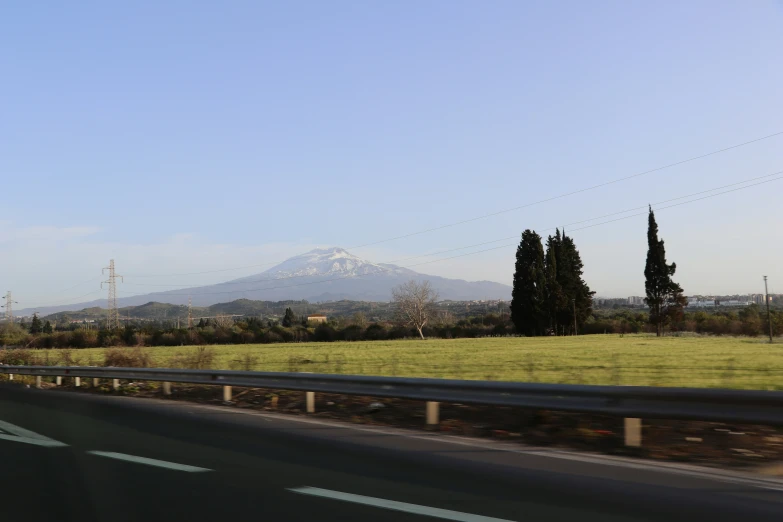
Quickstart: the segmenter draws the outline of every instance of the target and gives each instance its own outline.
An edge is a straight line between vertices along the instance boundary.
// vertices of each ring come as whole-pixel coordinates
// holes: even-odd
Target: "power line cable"
[[[363,248],[448,228],[522,209],[586,192],[646,175],[715,155],[782,135],[783,130],[755,139],[682,160],[659,167],[577,190],[518,206],[479,216],[402,235],[362,244],[348,248],[348,250]],[[199,275],[276,265],[283,261],[272,263],[266,263],[230,268],[187,273],[181,274],[174,273],[164,274],[129,274],[128,277],[168,277],[182,275]]]
[[[103,292],[102,288],[77,297],[69,298],[54,302],[46,304],[42,304],[35,307],[30,308],[40,308],[56,306],[64,305],[68,305],[70,301],[81,299],[88,296]]]
[[[475,221],[544,203],[549,202],[625,181],[691,162],[724,152],[774,137],[783,134],[783,131],[773,134],[704,154],[638,173],[570,192],[518,206],[448,224],[390,238],[372,242],[352,247],[350,249],[356,249],[414,236],[447,228]]]
[[[660,205],[667,203],[740,185],[744,185],[751,182],[783,174],[783,170],[773,173],[725,185],[654,203],[653,206]],[[455,251],[487,245],[517,238],[518,234],[480,243],[444,250],[432,253],[419,255],[385,262],[377,264],[393,264],[405,261],[438,255]],[[211,284],[202,286],[218,286],[267,282],[274,281],[307,277],[313,276],[306,274],[304,275],[296,275],[257,279],[248,281],[231,281]],[[562,228],[589,222],[642,209],[648,209],[647,205],[641,206],[570,223],[560,226]],[[127,285],[151,287],[182,287],[184,284],[153,284],[128,282]],[[558,227],[551,227],[546,229],[540,229],[544,231],[553,230]],[[639,214],[635,214],[627,217],[633,217]]]
[[[691,200],[662,207],[655,208],[654,210],[659,211],[707,199],[728,193],[734,192],[755,186],[783,179],[783,175],[781,177],[770,179],[742,187],[737,188]],[[410,265],[406,265],[406,268],[428,264],[466,256],[504,248],[516,246],[516,242],[496,247],[455,256]],[[636,217],[646,215],[648,212],[642,212],[582,227],[570,230],[573,231],[579,231]],[[543,231],[555,230],[556,226],[548,229],[543,229]]]
[[[324,283],[346,279],[364,277],[393,271],[393,269],[378,268],[382,269],[377,272],[365,274],[349,275],[321,280],[278,286],[216,292],[201,292],[194,295],[207,295],[243,294],[248,292],[289,288]],[[695,199],[654,209],[659,211],[695,202],[759,185],[783,179],[782,176],[777,178],[769,179],[750,185],[740,187]],[[406,268],[439,262],[515,246],[517,243],[511,243],[458,255],[405,266],[398,268]],[[647,214],[643,212],[582,227],[571,230],[577,231],[636,217]],[[192,296],[194,293],[177,293],[173,292],[166,292],[166,296]],[[124,297],[132,297],[146,294],[132,294]]]

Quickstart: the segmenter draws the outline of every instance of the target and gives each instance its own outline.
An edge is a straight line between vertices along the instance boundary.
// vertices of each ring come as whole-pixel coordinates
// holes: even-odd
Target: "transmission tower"
[[[109,272],[109,276],[108,280],[101,283],[101,289],[104,283],[108,284],[108,308],[107,329],[111,330],[120,328],[120,321],[119,312],[117,307],[116,286],[116,279],[119,278],[124,282],[124,280],[122,276],[116,274],[115,269],[115,264],[113,259],[111,258],[109,266],[102,269],[102,274],[104,274],[107,269]]]
[[[13,300],[11,291],[7,291],[7,295],[2,297],[5,299],[5,304],[1,306],[5,309],[5,318],[8,323],[13,323],[13,304],[17,304],[19,303]]]
[[[192,305],[192,298],[189,297],[188,306],[188,328],[189,330],[193,328],[193,324]]]

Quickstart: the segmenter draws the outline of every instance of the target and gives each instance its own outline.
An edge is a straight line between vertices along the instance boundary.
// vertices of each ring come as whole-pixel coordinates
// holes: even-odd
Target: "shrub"
[[[63,349],[57,354],[58,358],[57,365],[68,366],[78,366],[79,364],[73,353],[72,349]]]
[[[344,340],[349,341],[358,341],[363,339],[364,335],[364,329],[358,325],[354,324],[346,327],[342,332],[342,336]]]
[[[276,334],[281,338],[283,342],[291,342],[294,340],[294,336],[293,332],[289,329],[281,326],[276,325],[271,328],[270,332]]]
[[[70,338],[70,346],[74,348],[81,348],[98,347],[98,332],[91,330],[79,329],[72,332]]]
[[[254,355],[250,352],[246,352],[235,359],[230,363],[230,368],[234,370],[253,371],[258,364],[260,360],[259,356]]]
[[[26,366],[38,364],[36,354],[31,349],[0,349],[0,364],[9,365],[19,365]]]
[[[124,367],[147,368],[152,366],[152,358],[149,352],[139,347],[133,348],[109,348],[104,351],[104,361],[103,366],[108,367]]]
[[[364,336],[366,340],[384,340],[387,338],[387,334],[386,330],[383,325],[378,323],[374,323],[369,325],[365,331]]]
[[[213,366],[216,354],[215,349],[205,346],[200,346],[187,353],[179,353],[171,358],[171,367],[187,369],[209,369]]]
[[[263,336],[263,343],[278,343],[283,342],[283,338],[275,332],[270,330],[266,332]]]
[[[335,331],[329,324],[321,323],[315,328],[313,336],[313,340],[317,342],[330,342],[335,340]]]
[[[29,336],[25,329],[24,329],[18,325],[12,324],[4,324],[0,329],[0,345],[7,346],[19,346],[28,344],[29,340]]]

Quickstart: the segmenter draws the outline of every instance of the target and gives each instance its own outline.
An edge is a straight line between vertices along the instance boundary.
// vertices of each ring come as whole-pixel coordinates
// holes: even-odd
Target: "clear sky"
[[[151,277],[274,263],[317,246],[339,246],[379,263],[515,236],[526,228],[543,230],[783,171],[783,135],[706,158],[590,191],[449,228],[362,248],[353,247],[534,202],[783,131],[783,1],[420,1],[379,2],[141,1],[3,2],[0,6],[0,170],[3,211],[0,215],[0,290],[12,290],[22,307],[99,298],[100,269],[113,257],[125,279],[120,296],[163,289],[147,285],[193,285],[217,282],[262,271],[263,267],[204,274]],[[763,274],[769,275],[773,290],[783,292],[783,180],[658,212],[659,229],[686,293],[761,292]],[[642,294],[647,218],[639,216],[583,230],[568,225],[582,254],[588,284],[603,297]],[[494,250],[412,268],[437,275],[511,283],[516,238],[484,246],[398,263],[403,265],[505,245]]]

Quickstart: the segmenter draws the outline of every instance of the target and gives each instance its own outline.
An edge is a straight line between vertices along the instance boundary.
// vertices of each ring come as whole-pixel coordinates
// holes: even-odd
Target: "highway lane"
[[[26,520],[210,520],[231,518],[235,520],[415,520],[524,521],[583,520],[591,521],[728,520],[751,516],[755,521],[780,520],[783,515],[783,484],[682,468],[662,470],[644,464],[546,451],[513,451],[511,446],[392,430],[349,426],[307,418],[290,418],[180,403],[0,386],[0,490],[3,496],[0,517],[22,517]]]

